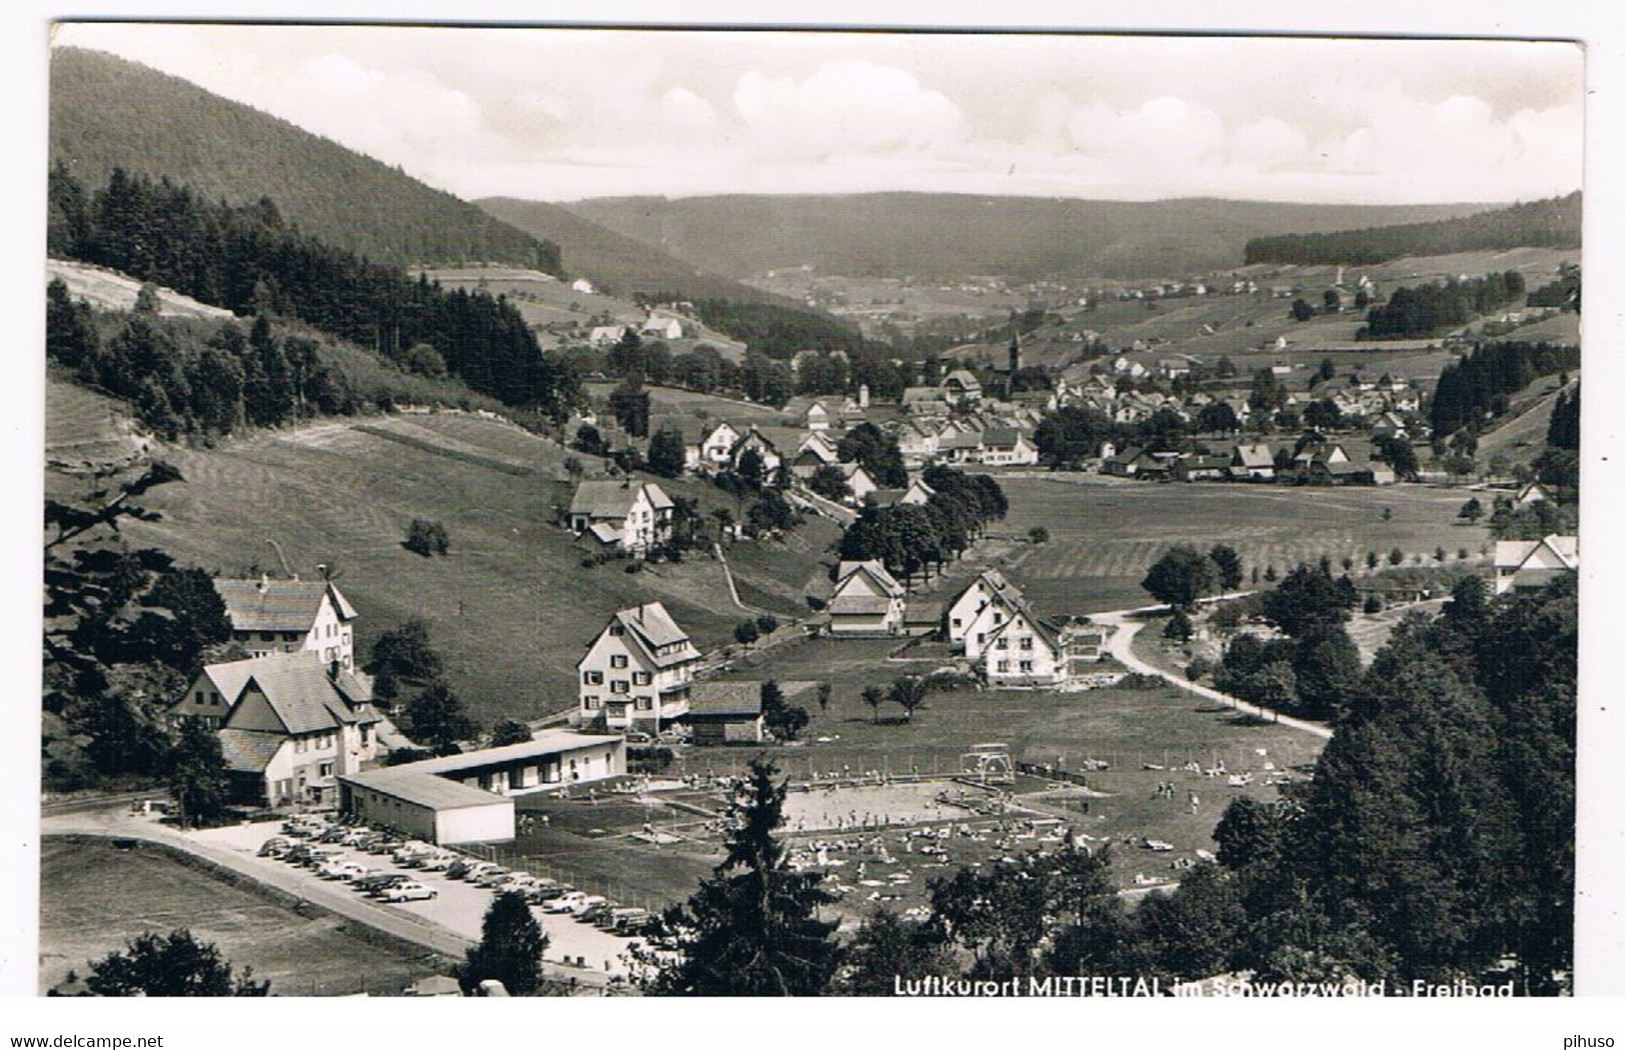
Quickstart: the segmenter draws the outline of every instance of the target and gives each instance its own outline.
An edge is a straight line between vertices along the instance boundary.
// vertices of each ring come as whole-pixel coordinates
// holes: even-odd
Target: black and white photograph
[[[43,471],[38,849],[37,997],[763,997],[1061,999],[1553,998],[1586,993],[1576,953],[1582,331],[1587,45],[1574,39],[814,28],[68,21],[49,32],[43,355]]]

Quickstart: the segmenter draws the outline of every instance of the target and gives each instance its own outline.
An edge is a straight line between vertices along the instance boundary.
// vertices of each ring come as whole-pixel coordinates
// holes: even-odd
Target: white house
[[[955,369],[947,374],[940,385],[943,396],[951,404],[967,404],[979,401],[983,395],[982,385],[972,372],[966,369]]]
[[[1060,685],[1068,678],[1067,654],[1058,629],[1040,618],[1024,603],[1018,603],[1011,611],[1009,617],[988,636],[981,657],[981,668],[988,683],[994,687]]]
[[[736,469],[739,465],[742,457],[746,451],[755,449],[766,471],[771,472],[777,470],[782,462],[782,458],[773,442],[761,433],[757,427],[753,426],[733,446],[730,453],[730,463]]]
[[[357,771],[377,754],[376,725],[381,719],[371,705],[370,689],[351,672],[325,664],[313,653],[297,652],[241,661],[249,667],[236,669],[244,681],[218,734],[232,783],[232,795],[240,801],[274,806],[294,802],[332,802],[337,776]],[[196,703],[195,688],[182,704]]]
[[[664,542],[670,534],[674,504],[659,486],[652,483],[635,484],[628,480],[585,480],[579,484],[569,509],[569,527],[576,536],[587,535],[603,545],[638,553]]]
[[[814,431],[806,436],[797,448],[794,461],[796,465],[810,465],[815,466],[839,462],[838,445],[829,435],[827,431]]]
[[[900,634],[903,629],[906,599],[904,587],[890,575],[879,560],[844,561],[838,566],[836,586],[828,607],[831,618],[831,633],[838,635]]]
[[[742,436],[732,425],[725,421],[720,421],[705,434],[700,443],[700,457],[702,463],[714,468],[727,468],[731,463],[732,450]]]
[[[1497,595],[1513,591],[1525,591],[1539,589],[1561,576],[1577,573],[1579,561],[1578,537],[1553,534],[1539,540],[1525,541],[1499,541],[1495,547],[1495,591]]]
[[[316,653],[323,663],[336,663],[347,669],[353,666],[353,624],[359,615],[331,581],[275,580],[264,574],[258,579],[215,578],[214,586],[225,604],[234,640],[254,657],[307,650]]]
[[[198,719],[216,728],[221,727],[240,696],[253,668],[266,656],[257,659],[237,660],[205,666],[178,701],[170,707],[169,714],[177,719]]]
[[[947,603],[944,615],[947,639],[951,643],[966,643],[968,635],[974,638],[973,628],[978,617],[985,609],[995,606],[1004,609],[1021,600],[1021,591],[997,570],[989,570],[981,573]]]
[[[988,465],[1032,465],[1037,463],[1039,458],[1037,448],[1024,432],[1015,428],[998,428],[990,427],[982,435],[981,463]]]
[[[627,326],[623,325],[610,325],[606,326],[597,326],[591,329],[588,342],[595,347],[613,346],[618,343],[625,337]]]
[[[658,731],[666,722],[685,713],[695,667],[701,659],[700,652],[659,601],[616,612],[578,661],[579,717],[585,723],[602,717],[609,728],[620,729],[643,723]]]
[[[663,317],[650,317],[643,322],[640,328],[640,334],[658,338],[671,340],[682,339],[684,332],[682,323],[675,318]]]
[[[595,289],[591,282],[584,278],[578,278],[572,282],[570,287],[572,291],[584,294],[595,294]]]

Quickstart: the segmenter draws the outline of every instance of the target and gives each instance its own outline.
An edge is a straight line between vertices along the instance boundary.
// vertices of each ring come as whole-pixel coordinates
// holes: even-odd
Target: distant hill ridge
[[[497,261],[561,273],[562,263],[557,245],[530,236],[450,194],[431,187],[391,167],[255,109],[217,96],[191,83],[104,53],[76,48],[57,48],[52,52],[49,138],[51,163],[63,162],[87,186],[103,185],[115,167],[191,186],[206,197],[241,204],[271,196],[289,222],[333,245],[394,265]]]
[[[1565,196],[1525,203],[1472,215],[1431,222],[1383,226],[1360,229],[1256,238],[1246,244],[1247,263],[1366,265],[1411,256],[1424,256],[1525,247],[1579,248],[1581,241],[1582,194],[1578,191]]]
[[[709,270],[737,278],[806,263],[826,272],[851,276],[906,276],[947,280],[974,274],[998,274],[1023,278],[1053,276],[1166,277],[1240,266],[1246,241],[1265,235],[1335,231],[1353,227],[1448,219],[1480,212],[1495,205],[1476,203],[1428,205],[1315,205],[1205,199],[1133,202],[894,192],[851,195],[720,196],[673,199],[650,197],[596,198],[563,205],[575,214]]]

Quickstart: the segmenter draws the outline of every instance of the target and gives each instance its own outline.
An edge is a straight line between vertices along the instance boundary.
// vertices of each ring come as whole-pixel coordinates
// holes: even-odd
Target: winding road
[[[1187,692],[1225,704],[1240,712],[1302,731],[1322,739],[1331,739],[1332,731],[1324,725],[1294,718],[1248,702],[1218,690],[1192,682],[1178,675],[1152,665],[1138,658],[1132,651],[1132,640],[1146,624],[1145,617],[1169,611],[1167,605],[1152,605],[1138,608],[1094,614],[1091,619],[1113,628],[1107,648],[1113,657],[1133,672],[1154,675]],[[1237,593],[1204,600],[1211,601],[1242,596]]]

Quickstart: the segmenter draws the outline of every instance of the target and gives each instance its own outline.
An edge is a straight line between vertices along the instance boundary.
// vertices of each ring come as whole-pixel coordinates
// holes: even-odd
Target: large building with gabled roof
[[[670,535],[675,504],[657,484],[612,480],[584,480],[577,486],[568,513],[569,527],[576,536],[585,536],[605,546],[640,554],[666,541]]]
[[[831,633],[838,635],[888,635],[901,633],[904,627],[906,589],[887,571],[879,560],[842,561],[838,568],[835,590],[828,604]]]
[[[657,732],[669,721],[686,713],[694,671],[702,655],[660,601],[617,611],[592,642],[577,666],[580,720],[585,724],[602,720],[609,729],[625,729],[639,724]]]
[[[1495,593],[1499,595],[1512,591],[1538,590],[1560,577],[1577,573],[1579,561],[1577,536],[1552,534],[1538,540],[1499,541],[1495,546]]]
[[[171,712],[186,717],[199,713],[215,724],[231,780],[233,796],[240,802],[273,806],[296,802],[331,802],[338,775],[356,771],[376,756],[379,715],[372,706],[370,688],[358,676],[336,663],[326,664],[314,653],[300,650],[207,667]],[[220,708],[227,712],[219,721],[209,713]]]
[[[274,579],[265,574],[257,579],[215,578],[214,587],[225,603],[234,641],[256,657],[307,650],[316,653],[323,663],[338,663],[343,669],[353,668],[353,624],[358,615],[334,583],[324,580]]]

